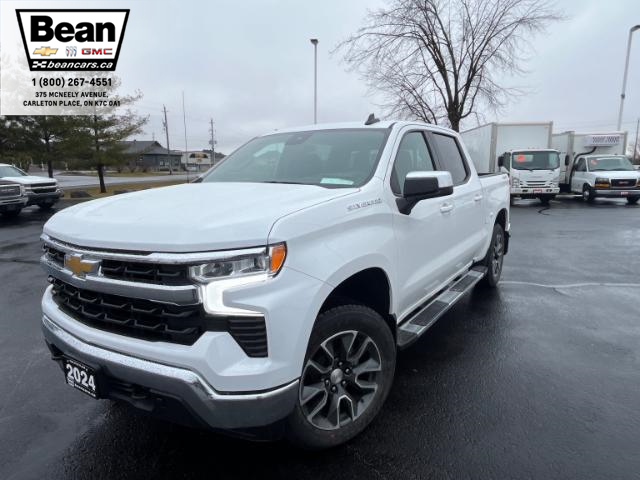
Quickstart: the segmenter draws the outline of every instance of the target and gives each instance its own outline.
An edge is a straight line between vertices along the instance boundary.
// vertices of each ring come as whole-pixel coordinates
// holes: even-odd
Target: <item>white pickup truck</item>
[[[596,197],[625,198],[629,204],[637,204],[640,197],[640,172],[636,171],[627,157],[619,155],[593,155],[581,157],[577,160],[570,174],[570,187],[572,192],[582,194],[584,200],[590,203],[594,202]]]
[[[509,183],[506,173],[478,176],[457,133],[437,126],[408,122],[380,122],[371,119],[364,123],[319,125],[276,132],[249,141],[194,183],[127,194],[77,205],[55,215],[44,225],[42,263],[51,284],[43,296],[43,332],[55,360],[61,364],[67,383],[95,398],[119,399],[158,416],[178,422],[264,438],[284,435],[304,448],[325,448],[345,442],[363,430],[378,413],[392,385],[397,349],[411,344],[478,281],[492,288],[498,283],[509,240]]]
[[[57,180],[44,177],[29,175],[22,170],[14,166],[0,163],[0,180],[7,181],[19,184],[23,186],[27,201],[26,206],[36,205],[42,210],[49,210],[63,196],[63,192],[58,185]]]

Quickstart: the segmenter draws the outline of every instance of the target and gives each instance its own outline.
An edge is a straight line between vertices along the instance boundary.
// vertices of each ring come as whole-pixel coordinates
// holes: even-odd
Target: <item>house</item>
[[[174,171],[181,169],[181,162],[182,152],[173,150],[169,151],[158,142],[154,140],[150,141],[142,140],[135,140],[131,141],[123,141],[125,155],[129,156],[129,166],[153,170],[169,170],[169,164]]]

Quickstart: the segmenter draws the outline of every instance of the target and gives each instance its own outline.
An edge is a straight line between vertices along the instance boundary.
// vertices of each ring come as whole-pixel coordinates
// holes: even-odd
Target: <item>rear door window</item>
[[[459,185],[465,182],[469,173],[457,141],[454,137],[447,135],[433,132],[432,137],[438,152],[438,158],[442,170],[450,172],[453,180],[453,185]]]

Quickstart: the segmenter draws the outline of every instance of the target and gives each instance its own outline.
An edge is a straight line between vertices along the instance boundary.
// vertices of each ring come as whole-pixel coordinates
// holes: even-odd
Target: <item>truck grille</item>
[[[20,186],[18,185],[0,185],[0,198],[6,198],[20,196],[21,191],[20,190]]]
[[[177,306],[95,292],[78,288],[53,278],[53,297],[60,308],[77,320],[92,327],[111,332],[152,341],[165,341],[188,345],[192,345],[206,329],[205,315],[200,306]]]
[[[634,179],[612,179],[611,182],[611,187],[618,188],[634,188],[636,185],[636,180]]]
[[[188,277],[188,267],[181,265],[167,265],[148,263],[138,263],[115,260],[105,260],[101,261],[101,269],[102,275],[108,278],[130,281],[140,282],[164,285],[186,285],[190,284]]]
[[[78,288],[55,278],[51,278],[53,298],[59,307],[74,319],[91,327],[114,333],[150,341],[162,341],[187,345],[191,345],[206,331],[227,331],[249,357],[267,357],[268,347],[265,319],[261,317],[228,317],[207,315],[201,305],[178,306],[96,292]]]
[[[30,185],[31,188],[34,193],[55,193],[57,189],[57,187],[56,183],[47,183],[45,184],[34,184]]]
[[[523,182],[524,186],[533,187],[543,187],[547,186],[548,182],[546,181],[525,181],[527,182]]]
[[[167,265],[152,263],[134,262],[105,259],[101,261],[101,275],[107,278],[126,281],[148,283],[152,284],[172,286],[189,285],[190,283],[188,276],[188,267],[184,265]],[[49,260],[62,267],[64,264],[65,253],[45,244],[43,249]]]

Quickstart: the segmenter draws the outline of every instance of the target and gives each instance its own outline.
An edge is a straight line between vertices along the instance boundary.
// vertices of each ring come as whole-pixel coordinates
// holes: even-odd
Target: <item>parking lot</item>
[[[412,347],[400,354],[394,387],[381,415],[367,431],[346,446],[319,453],[302,452],[285,443],[258,444],[188,429],[149,418],[124,406],[106,401],[96,402],[65,385],[60,368],[50,360],[40,332],[40,296],[48,283],[38,264],[41,228],[49,215],[29,207],[16,220],[0,219],[0,313],[2,361],[0,365],[0,479],[62,478],[305,478],[324,479],[347,478],[573,478],[639,478],[640,462],[640,207],[613,200],[588,205],[578,200],[563,199],[545,209],[536,202],[518,201],[512,208],[512,239],[500,288],[496,292],[476,291],[458,304]]]

